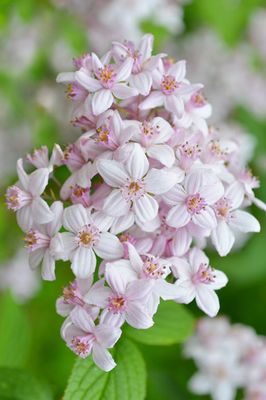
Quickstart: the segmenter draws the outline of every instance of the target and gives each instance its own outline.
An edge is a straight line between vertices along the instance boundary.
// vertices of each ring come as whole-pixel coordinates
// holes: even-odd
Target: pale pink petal
[[[116,328],[120,328],[124,323],[125,321],[125,317],[124,313],[118,314],[120,313],[113,314],[115,313],[113,313],[107,309],[104,309],[101,314],[100,317],[100,321],[101,323],[109,325]]]
[[[183,279],[185,280],[176,281],[176,283],[178,291],[178,295],[177,295],[175,300],[179,303],[189,304],[190,303],[194,300],[195,296],[195,288],[191,281],[191,279]]]
[[[167,95],[169,96],[165,96],[164,103],[167,110],[175,114],[180,118],[182,115],[184,111],[184,103],[182,99],[174,95]]]
[[[127,308],[126,315],[126,321],[127,323],[135,328],[140,329],[147,329],[151,327],[154,323],[152,319],[145,311],[143,304],[135,302],[130,302]]]
[[[191,195],[198,193],[199,193],[204,181],[204,171],[201,169],[193,171],[186,177],[184,184],[184,186],[188,194]]]
[[[259,199],[255,197],[253,197],[252,200],[253,203],[259,208],[264,211],[266,211],[266,203],[265,203]]]
[[[112,348],[119,339],[122,333],[121,329],[117,328],[111,327],[109,325],[101,323],[102,324],[97,325],[94,330],[94,334],[98,343],[102,345],[103,347],[108,348]]]
[[[34,196],[38,196],[42,194],[48,183],[49,175],[49,169],[47,168],[40,168],[35,171],[29,176],[28,191]]]
[[[82,330],[87,333],[90,333],[94,331],[95,324],[94,323],[91,317],[83,308],[79,307],[75,307],[72,312],[71,311],[70,317],[74,325]]]
[[[54,216],[53,220],[46,225],[46,229],[47,233],[51,238],[57,232],[58,232],[62,225],[63,215],[63,203],[60,201],[56,201],[51,205],[50,210],[53,212]]]
[[[57,83],[73,83],[75,80],[75,72],[62,72],[57,75],[56,80]]]
[[[18,210],[16,214],[17,222],[19,226],[23,231],[27,231],[31,229],[33,225],[33,218],[32,213],[32,209],[31,205],[27,205],[22,208]]]
[[[175,156],[174,151],[170,146],[161,144],[155,144],[157,145],[152,145],[147,151],[148,156],[157,160],[162,164],[168,167],[170,167],[174,164],[175,160]]]
[[[152,141],[153,144],[161,144],[167,142],[171,137],[173,133],[173,129],[169,123],[164,119],[160,117],[156,117],[152,120],[152,124],[158,133],[159,134],[156,134]]]
[[[98,70],[99,69],[103,69],[104,67],[104,65],[97,55],[94,53],[91,54],[92,67],[95,73],[96,72],[97,74]]]
[[[175,284],[169,283],[163,279],[159,279],[155,282],[155,286],[156,294],[157,294],[164,300],[170,300],[177,299],[178,295],[179,297],[180,292],[177,285]]]
[[[98,367],[103,370],[107,372],[113,369],[116,365],[116,364],[111,355],[105,348],[100,345],[96,343],[93,346],[92,352],[92,356],[93,360]]]
[[[190,280],[188,281],[192,280],[190,279],[193,274],[193,268],[189,262],[184,258],[175,257],[171,257],[173,258],[170,258],[169,262],[172,262],[171,269],[173,273],[174,276],[178,279],[177,284],[179,283],[179,280],[183,281]]]
[[[206,206],[206,207],[199,212],[200,213],[195,213],[192,217],[192,222],[199,226],[203,228],[210,229],[212,230],[213,229],[217,226],[217,221],[216,216],[214,210],[210,207]]]
[[[205,284],[201,284],[197,286],[196,291],[196,297],[195,295],[197,306],[209,316],[211,317],[215,317],[216,316],[218,312],[220,307],[219,300],[217,295],[213,290],[209,288]]]
[[[106,307],[108,302],[108,298],[112,293],[111,289],[106,286],[104,286],[104,282],[105,281],[102,280],[98,281],[92,286],[84,297],[85,303],[90,304],[98,306],[102,308]]]
[[[167,192],[177,183],[179,176],[178,172],[174,169],[176,168],[170,169],[171,168],[156,169],[152,168],[148,173],[144,180],[145,184],[145,188],[147,192],[155,194],[162,194]]]
[[[152,84],[152,78],[150,73],[148,72],[141,72],[135,75],[131,75],[130,80],[130,85],[138,90],[139,94],[146,96],[149,94]]]
[[[186,228],[180,228],[173,237],[171,249],[174,256],[183,256],[188,250],[190,246],[192,241],[192,237]]]
[[[258,221],[254,216],[250,214],[245,211],[239,210],[235,210],[237,211],[234,211],[229,222],[231,227],[245,233],[252,232],[260,232],[260,225]]]
[[[169,69],[168,74],[173,76],[177,82],[181,82],[185,78],[186,72],[186,62],[185,60],[181,60],[176,63],[172,65]]]
[[[106,214],[105,212],[101,211],[97,211],[92,214],[92,219],[94,223],[100,231],[108,231],[112,225],[115,219],[115,218]]]
[[[44,256],[46,250],[44,249],[46,248],[41,248],[29,253],[29,265],[31,269],[36,269],[34,268],[38,267],[42,260]]]
[[[122,257],[124,252],[123,247],[121,243],[117,237],[112,234],[108,232],[105,232],[101,234],[101,236],[99,242],[94,246],[96,254],[100,257],[106,260],[112,260],[117,259]]]
[[[99,81],[91,77],[84,71],[80,70],[75,73],[75,79],[79,84],[90,92],[94,92],[101,89],[102,86],[101,85]]]
[[[128,175],[124,168],[123,164],[120,163],[114,160],[108,160],[100,159],[102,160],[98,160],[96,165],[99,173],[107,184],[113,187],[119,187],[125,184],[128,178]]]
[[[125,294],[128,283],[136,279],[136,274],[132,268],[129,261],[125,260],[121,260],[106,264],[105,277],[108,284],[116,293],[121,295]]]
[[[158,204],[156,200],[151,196],[147,194],[144,194],[143,196],[133,202],[133,209],[136,215],[137,220],[138,224],[144,223],[145,221],[149,221],[154,219],[156,216],[158,212]]]
[[[152,280],[144,279],[136,279],[128,284],[126,290],[126,296],[129,301],[138,301],[138,299],[141,303],[145,303],[151,293],[152,289]]]
[[[185,84],[176,90],[177,95],[182,96],[192,95],[194,93],[198,91],[203,88],[203,85],[201,84]]]
[[[135,144],[131,144],[130,148],[131,150],[129,155],[126,161],[126,168],[131,178],[136,179],[141,179],[147,172],[149,168],[149,163],[142,147],[137,143],[133,143]]]
[[[74,234],[70,232],[64,232],[56,235],[52,240],[50,244],[50,249],[55,257],[55,258],[64,260],[64,261],[68,260],[71,256],[73,252],[77,247],[77,243]]]
[[[228,279],[226,275],[221,271],[217,270],[215,270],[214,273],[215,277],[215,281],[210,283],[210,285],[213,290],[217,290],[222,288],[223,287],[228,283]]]
[[[137,96],[138,94],[138,93],[137,89],[130,87],[125,84],[121,83],[118,83],[113,86],[112,91],[113,94],[116,98],[124,100],[130,97]]]
[[[17,173],[19,178],[20,184],[21,182],[22,188],[26,191],[28,191],[29,187],[29,177],[26,173],[23,167],[23,159],[19,159],[17,162]]]
[[[71,304],[65,303],[64,299],[65,298],[61,297],[56,301],[56,310],[57,314],[58,314],[63,317],[67,317],[73,309],[74,306]]]
[[[203,395],[208,394],[211,392],[212,388],[212,382],[207,374],[206,375],[202,373],[197,373],[193,375],[189,382],[189,387],[191,391],[200,395]],[[234,397],[229,397],[229,399],[232,398]]]
[[[158,107],[163,105],[164,101],[164,95],[160,92],[162,91],[153,91],[144,101],[140,103],[139,108],[142,110],[146,110],[152,108]]]
[[[67,207],[64,211],[63,218],[63,224],[66,230],[76,233],[85,225],[89,223],[90,222],[87,211],[86,210],[81,204],[78,204]]]
[[[75,251],[71,261],[72,261],[71,268],[74,274],[79,278],[84,279],[91,275],[95,271],[96,263],[96,257],[92,249],[87,248],[83,247],[78,247]]]
[[[139,45],[139,51],[142,62],[143,62],[151,57],[153,45],[153,42],[154,38],[152,34],[145,34],[142,38]]]
[[[92,108],[93,114],[97,116],[105,111],[110,108],[113,103],[114,99],[112,93],[109,89],[102,89],[94,93],[92,100]]]
[[[170,206],[174,206],[178,204],[176,203],[181,203],[185,202],[187,195],[185,191],[182,186],[177,184],[176,186],[175,186],[168,192],[163,195],[164,202]]]
[[[135,218],[134,217],[134,213],[130,211],[125,215],[121,217],[115,219],[115,220],[113,223],[110,232],[116,235],[129,229],[134,223]]]
[[[103,206],[103,211],[108,215],[110,215],[114,217],[119,217],[124,215],[128,213],[130,208],[130,204],[126,201],[122,195],[121,191],[114,189],[109,195],[106,199]]]
[[[234,243],[235,239],[234,235],[229,227],[225,221],[219,221],[216,228],[212,233],[211,238],[212,236],[212,241],[214,245],[220,256],[226,256],[230,251]]]
[[[40,197],[36,197],[32,202],[31,206],[32,210],[32,216],[35,223],[44,224],[49,222],[54,218],[54,214],[53,213],[50,209],[47,203]]]
[[[55,260],[50,253],[49,249],[48,251],[47,249],[44,255],[42,266],[42,277],[43,279],[48,281],[52,281],[56,279],[55,272]]]
[[[128,58],[117,68],[116,73],[116,81],[118,82],[127,80],[131,73],[133,64],[133,60],[132,58]]]
[[[187,208],[185,205],[179,204],[181,205],[177,205],[170,209],[167,216],[166,221],[168,225],[176,228],[180,228],[187,225],[191,219],[191,217],[187,210]]]
[[[136,249],[131,243],[128,243],[128,245],[129,259],[132,266],[135,271],[135,272],[139,274],[142,270],[143,266],[143,262]]]

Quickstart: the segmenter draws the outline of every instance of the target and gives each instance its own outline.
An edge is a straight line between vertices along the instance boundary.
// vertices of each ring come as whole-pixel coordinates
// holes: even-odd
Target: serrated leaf
[[[50,391],[48,387],[34,378],[33,376],[26,372],[18,369],[6,368],[0,368],[0,399],[3,400],[52,400],[52,396]]]
[[[186,310],[184,306],[171,301],[162,301],[154,318],[154,325],[151,329],[139,330],[128,326],[124,329],[127,336],[139,342],[150,345],[170,345],[183,342],[192,334],[194,325],[192,316],[190,312]]]
[[[15,303],[11,295],[7,294],[2,297],[0,306],[1,310],[0,319],[0,366],[13,367],[19,367],[23,366],[28,354],[30,342],[30,327],[25,315],[21,306]]]
[[[113,351],[113,355],[117,363],[117,367],[110,372],[107,373],[99,369],[90,358],[84,360],[78,359],[75,364],[64,395],[64,400],[143,400],[146,393],[146,370],[143,358],[137,346],[128,339],[124,339],[119,342]]]

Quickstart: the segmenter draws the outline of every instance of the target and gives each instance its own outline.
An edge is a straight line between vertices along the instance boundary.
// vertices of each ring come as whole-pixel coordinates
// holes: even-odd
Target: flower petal
[[[152,84],[152,78],[150,73],[148,72],[141,72],[139,73],[134,75],[132,74],[130,78],[130,85],[138,90],[138,93],[142,95],[146,96],[149,94]]]
[[[136,275],[131,266],[129,261],[125,260],[121,260],[106,264],[105,277],[108,284],[116,293],[121,295],[125,294],[128,283],[136,279]]]
[[[158,211],[158,206],[159,208],[157,201],[151,196],[147,194],[144,194],[143,196],[133,202],[133,209],[136,215],[137,221],[137,223],[141,225],[141,224],[154,219],[157,215]]]
[[[50,253],[49,249],[45,252],[42,265],[42,277],[43,279],[48,281],[52,281],[56,279],[55,272],[55,260]]]
[[[220,256],[226,256],[230,251],[234,243],[235,239],[233,232],[231,230],[225,221],[219,221],[215,230],[213,230],[211,237],[214,245]]]
[[[190,246],[192,241],[192,237],[186,228],[180,228],[176,233],[173,238],[172,241],[171,250],[172,248],[172,254],[175,256],[183,256],[188,250]]]
[[[187,207],[183,204],[179,204],[181,205],[177,205],[170,209],[166,218],[166,221],[168,225],[176,228],[180,228],[187,225],[191,219],[191,217],[187,210]]]
[[[230,220],[230,226],[242,232],[248,233],[249,232],[260,232],[260,225],[257,219],[252,215],[245,211],[239,210],[237,210],[233,212],[232,217]]]
[[[19,159],[17,162],[17,173],[19,178],[20,184],[21,182],[22,188],[26,191],[28,191],[29,187],[29,177],[26,173],[23,167],[23,159]]]
[[[192,221],[197,225],[198,225],[203,228],[210,229],[212,230],[213,229],[217,226],[217,221],[216,216],[214,210],[210,207],[206,206],[206,207],[199,212],[200,213],[195,213],[192,217]]]
[[[47,168],[40,168],[35,171],[29,176],[29,184],[28,191],[34,196],[38,196],[42,194],[48,183],[49,175],[49,169]]]
[[[111,355],[105,348],[100,345],[96,343],[93,346],[92,352],[92,356],[93,360],[98,367],[103,370],[107,372],[115,368],[116,364]]]
[[[137,143],[133,143],[135,144],[131,144],[131,151],[128,158],[126,162],[126,168],[131,178],[136,179],[141,179],[147,172],[149,167],[149,163],[142,147]]]
[[[99,81],[89,76],[85,71],[81,70],[80,70],[75,73],[75,79],[79,84],[90,92],[94,92],[100,90],[102,86],[101,85]]]
[[[27,205],[22,208],[18,210],[16,214],[17,222],[20,228],[24,231],[28,231],[32,228],[33,224],[32,209],[31,205]]]
[[[121,83],[116,83],[112,89],[112,92],[115,97],[122,100],[126,99],[130,97],[137,96],[138,94],[138,93],[137,89],[128,86],[128,85]]]
[[[128,175],[122,163],[117,162],[119,161],[112,160],[108,160],[100,159],[102,160],[98,160],[96,165],[99,173],[107,184],[113,187],[119,187],[125,184],[128,178]]]
[[[220,307],[219,300],[217,295],[213,290],[209,288],[205,284],[201,284],[197,286],[196,291],[196,297],[195,295],[197,306],[209,316],[211,317],[215,317],[216,316],[218,312]]]
[[[161,144],[155,144],[157,145],[152,145],[147,151],[148,156],[157,160],[162,164],[168,167],[170,167],[174,164],[175,160],[175,156],[174,151],[170,146]]]
[[[94,251],[91,249],[83,247],[78,247],[75,251],[72,260],[71,268],[74,274],[79,278],[84,279],[89,277],[95,271],[96,263],[96,257]]]
[[[102,89],[94,93],[92,100],[92,108],[93,114],[97,116],[105,111],[110,108],[113,103],[114,99],[112,93],[109,89]]]
[[[100,323],[102,324],[97,325],[94,330],[94,334],[98,343],[102,345],[103,347],[108,348],[112,348],[119,339],[122,333],[121,329],[113,327],[109,327],[111,326],[106,324]]]
[[[109,195],[106,199],[103,206],[103,211],[108,215],[115,217],[119,217],[124,215],[128,213],[130,208],[130,206],[128,202],[124,199],[120,190],[114,189]]]
[[[122,244],[116,236],[108,232],[105,232],[101,234],[101,236],[99,242],[94,246],[96,254],[100,257],[106,260],[111,260],[118,259],[122,257],[124,252]]]
[[[88,214],[85,208],[80,204],[76,204],[68,207],[64,210],[63,219],[63,224],[66,230],[76,233],[85,225],[89,223],[89,219]]]
[[[136,302],[130,302],[127,308],[126,315],[126,320],[128,324],[138,329],[147,329],[151,327],[154,323],[152,319],[145,311],[143,304],[139,303],[135,301]]]
[[[172,168],[171,170],[170,168],[156,169],[152,168],[148,173],[144,180],[145,184],[145,187],[146,191],[155,194],[162,194],[167,192],[177,183],[179,176],[178,169]]]
[[[158,107],[163,105],[164,99],[164,95],[160,92],[162,91],[153,91],[144,101],[139,104],[139,108],[142,110],[149,110],[147,109]]]
[[[32,216],[35,224],[44,224],[50,222],[54,218],[54,214],[53,213],[50,209],[47,203],[41,197],[38,197],[34,198],[31,205],[32,211]]]

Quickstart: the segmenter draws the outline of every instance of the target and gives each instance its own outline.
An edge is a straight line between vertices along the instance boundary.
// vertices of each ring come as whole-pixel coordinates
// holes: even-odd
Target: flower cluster
[[[266,337],[258,336],[252,328],[239,324],[235,324],[231,325],[225,317],[221,317],[213,320],[206,318],[201,319],[198,323],[196,333],[188,341],[185,345],[185,355],[194,360],[199,370],[191,379],[189,383],[190,388],[193,392],[201,395],[209,393],[214,400],[231,400],[235,399],[237,389],[241,388],[245,390],[244,400],[262,400],[266,398]]]
[[[125,322],[138,329],[147,329],[153,325],[153,318],[161,299],[187,303],[195,299],[198,306],[210,316],[215,316],[219,309],[219,301],[215,291],[226,285],[227,279],[224,273],[211,267],[203,249],[211,242],[221,256],[227,255],[232,248],[237,232],[259,232],[259,222],[244,209],[253,202],[264,209],[266,205],[256,198],[253,190],[259,186],[259,182],[246,167],[242,150],[237,138],[208,128],[206,120],[211,115],[211,107],[202,93],[202,85],[191,83],[186,77],[186,61],[174,62],[164,54],[152,55],[153,36],[145,34],[137,48],[132,42],[114,42],[110,50],[101,58],[93,53],[74,60],[76,72],[60,73],[57,80],[67,84],[68,97],[74,102],[73,125],[81,128],[83,133],[63,150],[56,144],[50,157],[45,145],[26,158],[35,168],[34,172],[26,174],[21,158],[17,164],[19,182],[7,189],[6,199],[8,208],[16,212],[18,224],[26,233],[25,242],[29,252],[29,262],[33,269],[42,263],[42,277],[47,280],[55,280],[55,265],[57,260],[69,261],[75,278],[64,290],[57,303],[57,312],[66,318],[61,333],[68,346],[81,357],[91,355],[98,366],[107,371],[114,367],[115,363],[107,349],[113,347],[121,335],[121,327]]]

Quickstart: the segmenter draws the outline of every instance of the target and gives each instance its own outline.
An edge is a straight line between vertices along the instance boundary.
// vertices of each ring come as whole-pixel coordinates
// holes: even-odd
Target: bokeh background
[[[49,0],[0,0],[0,189],[1,193],[0,220],[0,366],[16,367],[27,371],[39,381],[43,388],[44,399],[61,399],[75,358],[60,338],[59,330],[62,320],[55,312],[55,300],[61,293],[62,288],[72,277],[63,264],[57,270],[58,279],[53,283],[42,282],[38,271],[33,272],[29,270],[26,253],[23,247],[23,236],[16,224],[14,215],[6,210],[4,202],[4,189],[16,179],[15,163],[17,159],[43,144],[51,148],[54,142],[64,145],[76,138],[79,132],[69,124],[71,117],[71,107],[65,97],[64,88],[54,83],[58,72],[72,70],[72,58],[92,50],[103,53],[112,39],[139,39],[142,33],[149,32],[154,34],[156,51],[165,51],[178,60],[185,58],[188,62],[188,76],[195,82],[202,82],[205,86],[204,92],[213,107],[212,125],[221,129],[229,129],[237,135],[243,135],[243,149],[251,160],[251,166],[254,173],[262,182],[257,196],[266,202],[266,0]],[[254,213],[262,222],[262,232],[239,244],[233,253],[224,259],[212,254],[212,265],[227,272],[230,280],[228,286],[219,293],[222,314],[228,315],[232,322],[240,322],[254,327],[259,334],[266,335],[266,216],[255,208]],[[187,391],[187,382],[195,369],[192,362],[182,358],[181,346],[161,347],[143,346],[142,349],[148,369],[148,400],[188,400],[198,398]],[[201,316],[192,304],[191,309],[196,316]]]

